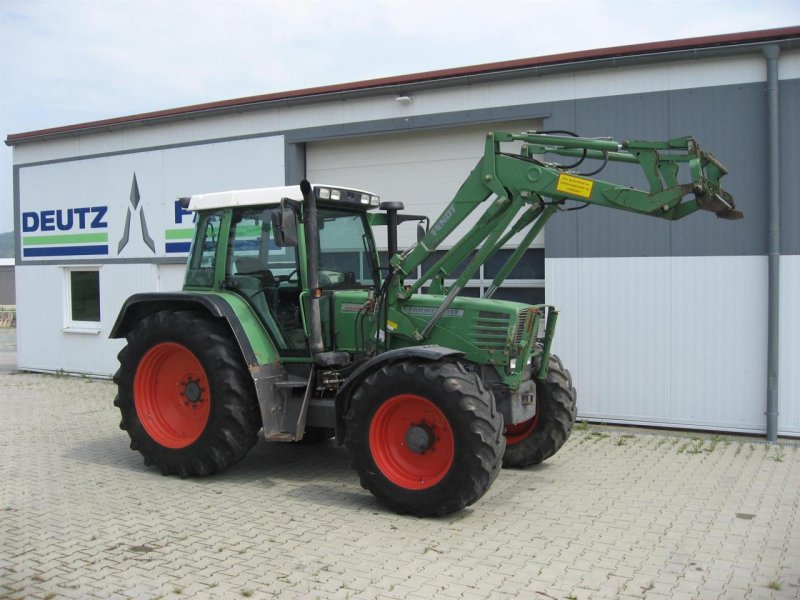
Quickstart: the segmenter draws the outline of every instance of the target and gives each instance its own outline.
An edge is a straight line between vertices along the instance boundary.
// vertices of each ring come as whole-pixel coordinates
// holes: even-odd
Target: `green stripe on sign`
[[[236,236],[240,239],[244,237],[260,237],[263,228],[259,225],[241,225],[236,228]]]
[[[169,229],[165,231],[165,240],[183,240],[187,239],[191,240],[193,237],[194,229],[190,228],[183,228],[179,229]]]
[[[67,234],[39,236],[28,236],[23,238],[23,246],[55,245],[77,243],[108,242],[108,233],[86,233],[84,234]]]

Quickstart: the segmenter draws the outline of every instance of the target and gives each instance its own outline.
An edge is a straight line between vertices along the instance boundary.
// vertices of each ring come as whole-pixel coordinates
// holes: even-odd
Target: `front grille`
[[[474,345],[485,350],[495,350],[504,348],[508,342],[510,319],[508,314],[486,311],[480,311],[472,333],[473,341]]]
[[[517,323],[514,336],[514,341],[515,345],[521,344],[524,335],[529,314],[529,310],[526,309],[519,312]]]

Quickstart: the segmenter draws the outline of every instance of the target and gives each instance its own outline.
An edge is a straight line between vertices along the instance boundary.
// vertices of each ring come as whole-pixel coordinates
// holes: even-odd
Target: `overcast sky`
[[[11,134],[198,103],[394,75],[595,48],[780,27],[800,24],[800,0],[457,0],[218,0],[211,2],[200,0],[0,0],[0,135]],[[12,230],[12,150],[3,144],[0,154],[0,232]]]

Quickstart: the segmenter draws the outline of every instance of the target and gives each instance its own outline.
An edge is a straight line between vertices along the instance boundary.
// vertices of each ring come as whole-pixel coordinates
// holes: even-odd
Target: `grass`
[[[709,448],[706,451],[709,453],[713,453],[717,446],[722,442],[729,444],[731,441],[724,436],[718,435],[712,435],[710,438]]]
[[[779,591],[783,588],[782,587],[781,583],[777,580],[771,580],[767,585],[768,588],[774,590]]]
[[[781,446],[777,445],[776,444],[774,456],[768,456],[769,459],[775,462],[782,462],[785,456],[785,452]]]

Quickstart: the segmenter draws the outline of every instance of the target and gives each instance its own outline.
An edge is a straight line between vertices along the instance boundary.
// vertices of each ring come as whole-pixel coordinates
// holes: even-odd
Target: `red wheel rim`
[[[444,414],[435,404],[423,397],[411,394],[402,394],[390,398],[379,407],[372,420],[369,432],[369,444],[374,461],[385,477],[397,486],[412,490],[420,490],[432,487],[441,481],[449,471],[453,462],[455,446],[453,434],[449,422]],[[409,444],[409,438],[416,436],[418,442]]]
[[[509,425],[505,427],[504,432],[507,446],[513,445],[521,442],[532,434],[536,428],[538,420],[538,412],[534,417],[529,420],[516,424]]]
[[[200,362],[192,352],[181,344],[167,342],[159,344],[148,350],[139,363],[134,380],[134,401],[139,421],[152,439],[161,445],[170,448],[183,448],[189,446],[199,438],[205,428],[210,412],[211,405],[208,378]]]

